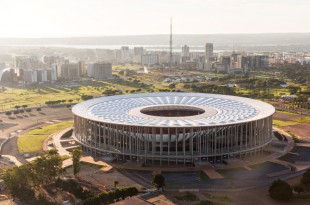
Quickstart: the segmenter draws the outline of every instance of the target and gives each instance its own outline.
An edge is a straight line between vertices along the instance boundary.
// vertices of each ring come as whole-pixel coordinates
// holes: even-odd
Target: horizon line
[[[166,34],[134,34],[122,35],[118,34],[112,35],[90,35],[70,36],[52,36],[46,37],[48,36],[36,37],[11,37],[0,37],[0,39],[46,39],[53,38],[57,39],[64,38],[88,38],[107,37],[126,37],[131,36],[129,37],[140,36],[158,36],[171,35],[168,33]],[[173,34],[174,36],[181,35],[226,35],[257,35],[276,34],[310,34],[310,32],[265,32],[261,33],[215,33],[195,34],[183,34],[179,33],[177,34]]]

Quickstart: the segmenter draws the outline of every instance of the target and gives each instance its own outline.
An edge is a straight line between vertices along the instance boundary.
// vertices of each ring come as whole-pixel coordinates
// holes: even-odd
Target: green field
[[[22,153],[34,152],[42,150],[43,142],[45,138],[54,133],[60,130],[73,125],[73,121],[65,121],[67,122],[63,122],[55,124],[45,126],[31,130],[28,131],[24,133],[20,136],[18,137],[17,142],[19,152]]]
[[[57,100],[73,100],[73,102],[77,102],[81,101],[81,96],[86,94],[89,95],[97,95],[102,94],[102,89],[100,86],[99,88],[90,86],[82,86],[78,88],[72,88],[70,89],[66,88],[58,89],[50,87],[46,87],[38,89],[22,89],[10,88],[0,94],[0,109],[6,110],[13,109],[17,105],[21,106],[22,105],[34,106],[39,105],[44,105],[46,101]]]
[[[287,121],[275,120],[274,118],[273,122],[275,126],[285,126],[294,125],[302,123],[309,123],[310,121],[310,117],[303,117],[303,118],[296,120],[291,121]]]
[[[275,126],[287,126],[292,125],[299,124],[299,122],[293,121],[287,121],[275,120],[274,118],[273,122]]]

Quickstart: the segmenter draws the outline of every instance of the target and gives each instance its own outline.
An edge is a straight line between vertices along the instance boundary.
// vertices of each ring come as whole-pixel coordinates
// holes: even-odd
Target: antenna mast
[[[169,61],[170,65],[170,69],[172,67],[173,63],[172,47],[172,16],[170,19],[170,42],[169,40],[170,46],[170,57],[169,55],[170,59],[170,63]]]

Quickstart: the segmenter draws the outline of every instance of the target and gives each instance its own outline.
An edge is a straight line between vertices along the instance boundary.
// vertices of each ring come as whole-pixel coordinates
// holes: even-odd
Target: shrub
[[[305,191],[304,187],[302,185],[298,185],[294,187],[294,191],[298,193],[299,194]]]
[[[88,198],[90,198],[94,196],[94,193],[86,189],[83,189],[83,188],[77,181],[73,179],[65,180],[57,179],[56,184],[56,186],[63,189],[63,190],[71,193],[78,198],[84,200]]]
[[[308,169],[303,175],[301,181],[302,184],[306,186],[307,189],[309,189],[310,185],[310,169]]]
[[[269,188],[269,193],[270,197],[274,199],[286,201],[290,200],[293,196],[292,190],[289,184],[286,182],[279,179],[277,180],[275,180]]]
[[[125,199],[125,198],[133,196],[138,194],[138,190],[134,187],[128,187],[126,188],[118,189],[107,192],[104,192],[100,194],[96,195],[86,199],[83,203],[83,205],[93,205],[104,204],[108,204],[112,203],[121,199]]]
[[[183,201],[198,201],[199,199],[195,194],[188,192],[187,191],[185,195],[176,197],[178,200]]]
[[[211,201],[205,200],[203,200],[198,203],[195,205],[213,205],[215,204]]]

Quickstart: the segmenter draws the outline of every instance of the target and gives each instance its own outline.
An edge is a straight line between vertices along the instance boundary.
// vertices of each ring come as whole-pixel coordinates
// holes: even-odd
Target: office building
[[[110,63],[100,62],[99,62],[92,64],[91,68],[93,70],[91,71],[90,72],[90,77],[92,77],[96,79],[96,80],[100,80],[112,78],[112,64]]]
[[[77,63],[66,63],[61,65],[61,77],[65,79],[70,79],[79,78],[80,76],[79,69],[80,71],[79,66],[79,64]]]
[[[182,57],[189,57],[190,55],[189,46],[185,45],[182,47]]]
[[[141,55],[141,64],[142,66],[147,65],[151,65],[158,64],[159,62],[159,58],[158,54],[145,54]]]

